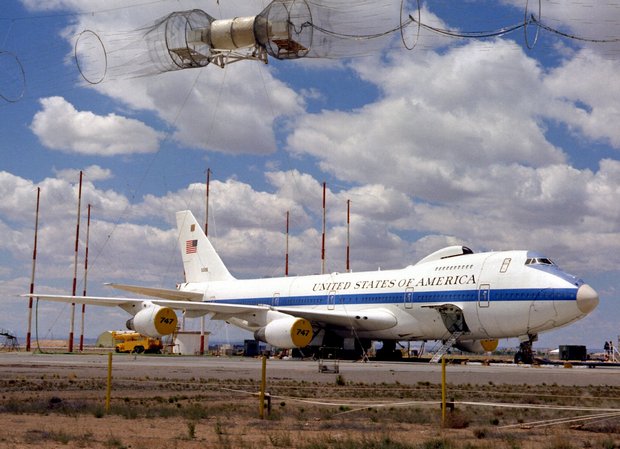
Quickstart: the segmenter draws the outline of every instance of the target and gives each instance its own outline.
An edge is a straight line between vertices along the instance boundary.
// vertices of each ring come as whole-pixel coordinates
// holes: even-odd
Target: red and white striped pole
[[[37,187],[37,199],[36,203],[35,226],[34,241],[32,261],[32,266],[30,288],[30,292],[31,296],[34,292],[34,285],[36,262],[37,250],[38,228],[39,215],[40,195],[40,187]],[[30,352],[31,348],[31,336],[32,312],[33,300],[32,296],[29,299],[28,324],[26,342],[26,351]]]
[[[89,244],[90,219],[91,217],[91,206],[92,205],[88,204],[87,221],[87,229],[85,247],[84,274],[84,279],[83,296],[87,296],[87,288],[88,266]],[[83,351],[84,337],[85,311],[85,304],[82,304],[81,317],[81,327],[80,336],[79,351],[82,352]]]
[[[80,171],[79,181],[78,200],[77,217],[74,258],[74,274],[72,288],[72,296],[76,296],[77,280],[78,251],[79,243],[80,213],[81,215],[81,203],[82,187],[83,171]],[[71,303],[71,307],[70,334],[69,333],[68,351],[73,352],[74,329],[75,323],[75,303]]]

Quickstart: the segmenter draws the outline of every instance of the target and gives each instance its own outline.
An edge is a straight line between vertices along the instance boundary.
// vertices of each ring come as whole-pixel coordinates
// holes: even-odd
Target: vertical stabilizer
[[[230,280],[234,279],[227,269],[190,210],[177,212],[176,217],[179,236],[178,240],[183,262],[186,278],[186,282],[204,282]]]

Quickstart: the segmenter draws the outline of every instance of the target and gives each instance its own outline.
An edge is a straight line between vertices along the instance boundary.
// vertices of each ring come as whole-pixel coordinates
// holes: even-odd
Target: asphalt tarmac
[[[348,382],[379,383],[397,383],[411,385],[421,382],[441,383],[441,364],[420,363],[328,361],[324,365],[326,372],[320,372],[318,361],[268,359],[267,364],[267,379],[333,383],[339,374]],[[248,379],[261,380],[261,360],[257,358],[231,357],[166,356],[113,354],[112,369],[114,378],[187,379]],[[540,366],[501,364],[485,365],[471,362],[467,364],[448,364],[446,370],[448,383],[477,385],[486,384],[538,385],[542,384],[572,386],[605,385],[620,386],[620,367],[610,366],[591,368],[586,367]],[[5,379],[48,375],[105,378],[107,374],[108,354],[48,354],[17,352],[0,353],[0,371]]]

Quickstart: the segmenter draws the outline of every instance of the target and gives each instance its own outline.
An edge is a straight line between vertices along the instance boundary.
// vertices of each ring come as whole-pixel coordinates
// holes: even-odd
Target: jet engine
[[[301,348],[307,346],[311,341],[313,337],[313,332],[312,327],[309,321],[305,319],[292,316],[284,316],[286,317],[276,319],[270,322],[265,326],[255,331],[254,336],[256,340],[262,341],[276,347],[284,349]]]
[[[141,310],[132,318],[127,321],[126,325],[128,329],[133,330],[143,335],[151,337],[159,337],[171,334],[175,331],[178,320],[176,314],[173,309],[152,304],[146,306]]]
[[[459,341],[454,345],[457,349],[468,352],[481,354],[487,352],[492,352],[497,348],[498,344],[498,339],[485,339],[483,340],[477,340]]]

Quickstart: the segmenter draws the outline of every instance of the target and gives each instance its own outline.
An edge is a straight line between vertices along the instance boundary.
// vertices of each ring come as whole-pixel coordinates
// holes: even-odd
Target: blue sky
[[[71,292],[78,171],[84,169],[83,212],[92,203],[88,293],[94,295],[115,295],[103,282],[117,282],[172,287],[183,278],[174,231],[174,212],[188,208],[203,218],[205,171],[212,170],[209,234],[232,272],[240,278],[283,275],[285,213],[291,211],[290,271],[298,275],[320,272],[321,182],[328,183],[327,270],[344,270],[346,200],[352,200],[352,266],[354,271],[403,267],[446,245],[464,244],[476,250],[529,249],[544,253],[566,270],[583,278],[599,291],[602,304],[589,317],[571,326],[541,336],[539,346],[582,343],[594,348],[620,334],[617,302],[620,254],[620,109],[620,42],[592,43],[541,30],[532,50],[525,43],[523,30],[493,39],[454,39],[423,30],[413,51],[404,49],[398,33],[380,41],[344,42],[330,57],[280,61],[270,58],[268,65],[252,61],[130,78],[121,74],[94,86],[83,81],[72,57],[75,38],[86,28],[103,37],[117,33],[130,40],[131,32],[175,11],[201,8],[217,19],[259,14],[268,1],[187,1],[7,0],[0,11],[0,95],[13,101],[0,100],[0,233],[0,292],[4,304],[0,326],[25,335],[27,306],[17,295],[29,290],[36,188],[42,191],[36,290],[66,294]],[[524,21],[525,0],[451,2],[432,0],[421,2],[421,22],[445,29],[472,31],[492,30]],[[590,39],[620,39],[620,2],[542,2],[541,21],[562,32]],[[367,30],[399,22],[400,1],[324,0],[320,3],[352,8],[341,29]],[[67,338],[69,307],[55,304],[40,304],[39,336]],[[126,316],[121,310],[88,308],[85,335],[95,337],[103,330],[122,327]],[[215,322],[209,327],[220,336],[229,331]],[[417,16],[417,2],[409,2],[408,11]],[[527,38],[532,45],[536,29],[530,25]],[[86,235],[83,217],[80,264]],[[357,54],[348,59],[342,48]]]

